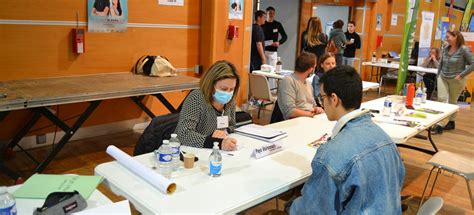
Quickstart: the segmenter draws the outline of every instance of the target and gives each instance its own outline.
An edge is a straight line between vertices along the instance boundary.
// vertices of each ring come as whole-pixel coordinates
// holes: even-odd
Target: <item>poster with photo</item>
[[[244,0],[229,0],[229,19],[232,19],[243,20],[244,2]]]
[[[128,5],[127,0],[88,0],[88,32],[123,32],[127,30],[128,18]]]
[[[382,14],[377,14],[376,17],[376,31],[381,31],[382,29]]]

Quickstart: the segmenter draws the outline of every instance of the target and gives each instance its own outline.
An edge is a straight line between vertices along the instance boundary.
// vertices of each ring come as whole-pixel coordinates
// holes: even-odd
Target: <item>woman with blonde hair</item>
[[[200,80],[200,88],[191,92],[184,101],[176,130],[178,137],[183,145],[201,148],[212,148],[214,142],[218,142],[219,146],[222,150],[231,151],[236,149],[237,140],[227,135],[232,132],[236,124],[235,111],[235,101],[240,85],[240,78],[234,65],[227,61],[218,61],[212,65]]]
[[[309,52],[315,54],[318,59],[324,54],[328,39],[326,34],[323,33],[323,27],[322,29],[321,19],[318,17],[311,17],[308,21],[307,30],[302,33],[301,40],[301,50],[307,52]]]
[[[474,58],[469,48],[465,44],[464,38],[460,31],[455,30],[446,32],[446,40],[448,44],[442,51],[440,64],[438,71],[437,87],[438,93],[438,101],[442,102],[446,102],[447,99],[450,104],[456,104],[459,96],[466,84],[466,78],[474,69]],[[445,125],[444,129],[447,130],[455,129],[455,125],[456,113],[449,117],[449,122]]]

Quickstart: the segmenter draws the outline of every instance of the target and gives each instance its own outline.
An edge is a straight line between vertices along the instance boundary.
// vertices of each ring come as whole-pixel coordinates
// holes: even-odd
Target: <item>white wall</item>
[[[268,6],[271,6],[275,8],[276,12],[275,20],[281,22],[288,36],[288,40],[282,45],[278,49],[278,56],[280,56],[283,63],[283,69],[288,69],[293,70],[296,57],[297,44],[299,35],[298,36],[299,17],[300,11],[299,13],[300,2],[293,0],[261,0],[260,5],[261,10],[265,11]]]
[[[313,7],[313,12],[312,17],[317,16],[321,19],[323,27],[323,31],[327,33],[326,28],[326,24],[329,22],[333,22],[339,19],[343,20],[344,21],[343,32],[347,31],[347,24],[349,17],[349,7],[347,6],[316,6],[318,7]]]

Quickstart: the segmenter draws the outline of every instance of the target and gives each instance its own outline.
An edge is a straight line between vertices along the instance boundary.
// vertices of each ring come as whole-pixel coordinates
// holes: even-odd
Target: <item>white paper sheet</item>
[[[107,147],[106,152],[114,158],[119,163],[138,176],[163,192],[169,194],[173,193],[176,189],[176,184],[171,182],[170,180],[157,173],[143,165],[121,150],[114,146],[112,145]]]
[[[99,214],[104,215],[130,215],[131,213],[129,202],[128,200],[124,200],[122,201],[105,205],[103,206],[90,209],[78,212],[79,213],[72,213],[75,215],[95,215]]]

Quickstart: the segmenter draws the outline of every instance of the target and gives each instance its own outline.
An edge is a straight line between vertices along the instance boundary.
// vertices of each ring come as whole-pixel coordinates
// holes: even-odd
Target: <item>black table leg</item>
[[[142,103],[144,96],[140,96],[136,97],[130,97],[131,100],[138,106],[151,118],[155,118],[156,116],[153,112]]]
[[[431,131],[430,132],[431,128],[430,128],[428,129],[427,130],[428,134],[428,138],[435,151],[436,152],[438,152],[439,151],[437,147],[432,138]]]
[[[44,160],[38,165],[35,172],[42,172],[46,167],[54,158],[70,139],[75,133],[90,116],[96,108],[97,108],[101,101],[92,101],[85,111],[83,113],[77,120],[72,127],[67,126],[64,122],[51,113],[47,113],[50,111],[45,108],[40,111],[43,112],[46,117],[55,123],[60,127],[68,130],[64,130],[65,134],[58,143],[54,147]]]
[[[170,104],[168,100],[160,93],[158,94],[154,94],[155,97],[162,102],[163,105],[172,113],[177,113],[178,111],[178,110],[174,108],[174,106]]]

